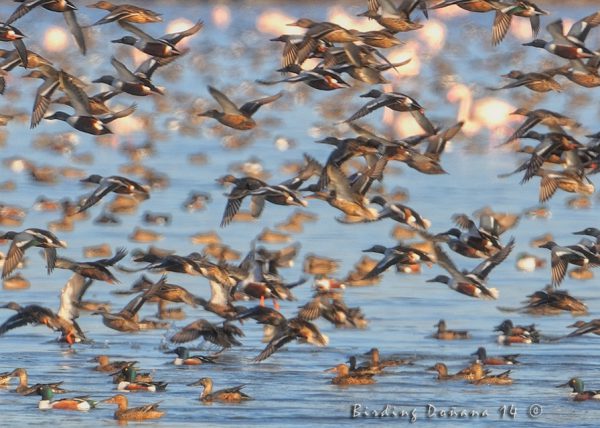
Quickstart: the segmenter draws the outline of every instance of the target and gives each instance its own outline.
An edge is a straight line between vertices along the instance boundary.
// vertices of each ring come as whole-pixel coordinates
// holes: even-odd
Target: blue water
[[[517,249],[490,275],[490,283],[501,291],[499,301],[478,301],[424,281],[442,272],[437,266],[417,276],[387,272],[378,286],[348,289],[344,295],[349,306],[360,306],[370,322],[367,330],[336,329],[323,321],[316,322],[331,341],[326,349],[292,344],[259,365],[250,362],[262,349],[260,326],[245,322],[243,346],[227,352],[217,367],[174,368],[171,354],[163,354],[158,347],[165,342],[164,330],[125,335],[104,327],[98,317],[83,313],[79,323],[95,344],[76,346],[73,352],[58,345],[46,327],[23,327],[0,337],[0,372],[26,366],[32,383],[63,380],[71,396],[87,394],[100,400],[114,393],[109,377],[93,371],[89,359],[100,353],[138,360],[142,371],[153,371],[156,379],[170,382],[166,393],[129,395],[131,406],[160,400],[168,415],[152,425],[267,426],[366,424],[367,420],[350,420],[353,403],[381,410],[387,404],[409,412],[415,409],[418,424],[491,426],[502,422],[498,408],[517,409],[513,422],[529,426],[554,425],[596,426],[600,414],[595,403],[572,403],[566,388],[553,388],[573,376],[583,377],[588,388],[598,388],[597,338],[587,337],[529,346],[499,347],[492,331],[508,315],[497,311],[496,306],[518,306],[525,296],[549,283],[549,267],[529,274],[516,271],[515,255],[523,250],[548,258],[546,250],[528,248],[529,239],[551,230],[558,243],[575,243],[571,232],[598,224],[595,195],[592,209],[575,211],[566,207],[567,196],[559,191],[549,204],[553,217],[545,220],[523,218],[517,228],[506,233],[517,237]],[[147,248],[127,239],[145,211],[171,212],[174,220],[169,227],[149,226],[164,236],[156,245],[184,254],[202,249],[190,241],[191,234],[217,229],[226,200],[213,180],[227,172],[230,164],[258,158],[274,183],[289,178],[279,170],[284,163],[299,160],[305,152],[324,162],[331,148],[313,143],[361,105],[365,84],[344,92],[318,93],[301,86],[258,87],[253,80],[272,76],[279,65],[280,46],[264,41],[271,36],[255,32],[256,16],[273,5],[230,4],[234,25],[222,30],[210,23],[211,5],[192,3],[150,4],[169,20],[182,16],[206,21],[204,30],[190,43],[190,52],[168,70],[156,72],[155,80],[167,88],[167,96],[158,100],[137,98],[139,115],[148,115],[163,138],[156,138],[156,153],[142,164],[169,176],[169,187],[154,190],[135,215],[123,215],[118,226],[102,226],[92,223],[107,200],[90,209],[91,219],[77,223],[74,232],[56,232],[69,246],[60,254],[82,261],[82,247],[107,242],[114,247]],[[483,88],[501,83],[499,76],[513,68],[532,69],[549,55],[523,48],[510,36],[498,49],[489,47],[490,16],[469,14],[446,22],[449,33],[446,48],[436,55],[423,55],[421,75],[401,80],[396,89],[415,95],[436,123],[453,124],[457,106],[449,104],[435,82],[441,75],[440,62],[454,70],[449,78],[472,87],[477,98],[493,95],[520,106],[537,99],[537,106],[576,116],[586,131],[597,132],[598,93],[579,89],[565,81],[566,92],[534,98],[523,89],[491,93]],[[501,180],[496,175],[513,170],[519,158],[515,154],[493,148],[498,142],[485,131],[471,138],[457,137],[442,162],[449,175],[423,176],[403,166],[401,175],[388,174],[383,183],[388,190],[400,186],[410,189],[409,205],[431,220],[433,232],[449,229],[453,212],[470,213],[487,204],[500,211],[518,212],[537,204],[537,178],[520,187],[518,177]],[[311,200],[308,209],[320,218],[292,238],[303,246],[296,266],[283,272],[290,282],[301,276],[302,257],[312,252],[340,260],[342,277],[362,255],[361,251],[375,244],[394,245],[390,232],[394,224],[386,222],[348,226],[333,220],[340,214],[323,202]],[[214,106],[205,88],[208,83],[224,89],[236,102],[285,89],[285,97],[255,114],[260,127],[245,135],[206,121],[200,124],[189,112],[193,102]],[[438,383],[426,368],[441,360],[455,371],[467,365],[472,352],[485,345],[491,355],[520,352],[522,365],[514,368],[512,387],[477,387],[461,382]],[[113,425],[114,406],[104,405],[90,413],[39,412],[36,407],[37,397],[22,397],[7,390],[0,391],[1,427],[39,423],[72,426],[95,423]],[[363,353],[377,345],[383,353],[418,357],[415,365],[391,370],[370,386],[343,388],[331,385],[324,370],[346,360],[349,355]],[[54,199],[84,195],[87,191],[74,179],[61,178],[55,186],[34,183],[25,173],[14,173],[5,166],[0,171],[0,181],[13,180],[18,190],[1,194],[2,202],[29,208],[23,227],[44,227],[58,215],[34,211],[31,207],[39,194]],[[21,272],[32,284],[26,291],[0,291],[0,302],[38,303],[57,309],[59,292],[70,272],[57,270],[47,277],[37,250],[28,250],[28,266]],[[34,149],[32,142],[37,135],[71,131],[66,124],[45,122],[31,132],[27,123],[9,123],[1,157],[22,156],[40,165],[73,166],[72,157]],[[108,59],[116,50],[108,41],[122,32],[113,25],[100,27],[89,55],[46,55],[58,65],[89,80],[112,71]],[[259,221],[235,224],[218,231],[224,243],[244,253],[260,230],[281,223],[293,209],[268,205]],[[130,161],[114,146],[98,144],[91,136],[79,134],[75,154],[92,153],[95,163],[74,165],[90,173],[115,174]],[[240,405],[203,405],[197,401],[199,390],[184,385],[204,376],[213,377],[216,389],[243,383],[254,400]],[[38,82],[24,82],[12,71],[7,93],[0,101],[1,111],[29,112]],[[63,25],[62,17],[36,9],[17,22],[31,50],[40,51],[38,38],[49,25]],[[569,315],[539,318],[509,313],[516,323],[535,323],[545,336],[563,336],[574,319]],[[111,302],[115,309],[125,306],[129,298],[112,295],[111,290],[127,288],[138,276],[117,272],[121,285],[95,284],[86,297]],[[577,282],[567,278],[561,286],[588,303],[590,312],[583,320],[599,317],[597,281]],[[452,329],[469,329],[472,340],[442,343],[428,337],[439,319],[444,318]],[[326,19],[330,3],[301,6],[290,4],[276,6],[291,16]],[[190,191],[209,192],[213,199],[206,210],[189,214],[180,207]],[[487,417],[464,420],[445,417],[426,418],[427,403],[439,410],[487,411]],[[205,279],[171,274],[169,280],[205,297],[210,292]],[[563,7],[547,5],[553,15],[578,19],[594,11],[592,6]],[[282,312],[289,317],[311,296],[309,285],[296,288],[297,302],[282,302]],[[240,150],[226,150],[221,135],[252,139],[251,144]],[[176,322],[170,332],[196,318],[217,319],[211,314],[185,307],[189,320]],[[142,132],[118,138],[118,143],[144,143],[149,137]],[[362,121],[386,133],[379,111]],[[279,152],[273,143],[280,136],[296,143],[289,151]],[[83,24],[100,18],[100,11],[81,7]],[[209,163],[200,166],[189,163],[189,154],[206,153]],[[451,254],[459,267],[473,268],[477,262]],[[340,108],[336,119],[321,117],[321,109]],[[534,420],[526,414],[533,404],[541,406],[542,414]],[[155,314],[154,304],[142,308],[141,317]],[[583,106],[569,111],[570,101],[583,98]],[[0,6],[2,17],[12,12],[13,3]],[[118,58],[127,60],[128,48],[118,48]],[[591,32],[590,46],[598,46],[598,35]],[[157,24],[146,29],[159,34],[164,28]],[[319,137],[315,137],[315,124],[325,125]],[[122,95],[116,103],[127,105],[132,100]],[[358,13],[364,5],[353,5],[348,10]],[[183,124],[192,131],[180,133]],[[2,311],[0,320],[12,314]]]

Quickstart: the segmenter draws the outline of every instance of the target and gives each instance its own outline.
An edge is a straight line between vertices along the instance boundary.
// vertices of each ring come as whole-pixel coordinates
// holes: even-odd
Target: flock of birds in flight
[[[349,224],[390,220],[423,237],[424,246],[402,243],[390,248],[377,244],[366,250],[382,257],[354,275],[355,282],[371,283],[392,266],[401,271],[419,271],[421,264],[437,264],[448,273],[431,279],[471,298],[498,299],[499,291],[486,282],[492,270],[507,258],[516,245],[513,237],[502,243],[501,235],[516,224],[515,218],[486,210],[475,219],[460,213],[453,217],[457,227],[435,234],[429,231],[431,223],[415,210],[390,196],[370,192],[373,183],[383,180],[388,163],[396,160],[424,174],[445,174],[441,160],[447,142],[462,130],[463,122],[442,130],[427,117],[425,108],[415,98],[403,93],[372,89],[360,96],[368,101],[343,122],[357,135],[347,138],[326,137],[318,142],[333,147],[323,164],[307,154],[295,177],[274,185],[256,177],[227,175],[218,180],[224,185],[231,185],[220,227],[225,227],[234,221],[246,199],[250,201],[250,216],[259,217],[268,204],[303,207],[312,199],[323,200],[342,214],[336,220]],[[360,308],[346,306],[341,293],[344,284],[328,277],[330,260],[316,260],[315,294],[292,318],[281,314],[277,300],[292,300],[292,288],[304,282],[287,283],[278,270],[290,265],[299,250],[295,247],[273,252],[254,244],[240,265],[210,260],[206,255],[147,252],[136,254],[132,261],[146,264],[140,269],[117,266],[124,271],[170,272],[206,277],[212,293],[208,301],[163,278],[155,282],[143,277],[131,287],[135,297],[118,313],[82,298],[94,281],[119,282],[112,271],[128,254],[121,248],[110,258],[80,262],[61,257],[57,251],[67,245],[53,233],[40,227],[2,233],[1,238],[11,242],[3,265],[2,278],[8,278],[20,265],[28,248],[44,248],[48,274],[59,268],[74,272],[61,292],[59,311],[32,304],[25,307],[11,301],[2,307],[17,311],[0,326],[0,335],[27,324],[43,325],[61,333],[60,340],[70,346],[90,341],[77,323],[80,310],[92,310],[109,328],[126,333],[166,326],[164,321],[140,320],[137,314],[144,304],[153,301],[182,303],[203,308],[225,320],[219,324],[200,318],[168,337],[176,345],[174,365],[214,364],[224,350],[241,345],[239,338],[245,335],[237,323],[251,318],[264,325],[267,344],[254,361],[263,361],[291,341],[326,347],[329,341],[313,321],[322,317],[338,327],[365,328],[366,321]],[[186,51],[176,45],[202,30],[202,21],[183,31],[154,38],[138,25],[162,21],[160,14],[130,4],[115,5],[103,0],[89,6],[106,10],[107,14],[92,25],[117,24],[129,34],[111,42],[128,45],[150,56],[134,72],[113,56],[110,61],[116,73],[93,80],[108,87],[108,91],[89,96],[86,83],[26,47],[24,33],[15,26],[27,13],[61,13],[83,56],[86,52],[85,30],[77,21],[78,8],[68,0],[14,0],[21,3],[0,28],[0,41],[13,43],[15,50],[2,52],[0,93],[5,92],[6,76],[20,66],[30,71],[25,77],[42,79],[32,109],[30,127],[42,126],[44,120],[61,120],[80,132],[96,135],[112,133],[109,123],[135,113],[136,103],[115,113],[105,103],[114,97],[164,95],[164,89],[151,81],[155,71],[180,58]],[[368,0],[368,10],[359,15],[378,23],[382,30],[363,32],[305,18],[289,24],[306,30],[302,36],[282,35],[272,40],[283,43],[280,80],[256,80],[261,85],[302,83],[322,92],[350,88],[346,75],[369,86],[387,82],[382,73],[407,64],[390,62],[381,51],[400,44],[397,34],[423,28],[412,16],[454,5],[473,13],[493,13],[492,45],[498,45],[508,33],[513,17],[528,18],[535,38],[540,30],[540,17],[550,14],[528,0],[447,0],[434,4],[425,0]],[[540,203],[549,200],[558,189],[589,196],[595,189],[588,176],[600,171],[600,132],[589,136],[583,143],[565,130],[579,128],[577,120],[546,109],[529,110],[521,108],[514,112],[525,120],[504,144],[527,138],[538,142],[525,150],[530,158],[505,176],[523,173],[522,184],[540,176]],[[523,45],[544,49],[565,64],[537,72],[512,71],[505,76],[512,81],[497,90],[523,87],[536,92],[561,91],[556,75],[587,88],[600,87],[600,53],[585,44],[589,32],[600,23],[600,11],[565,27],[560,19],[545,26],[552,40],[535,39]],[[561,246],[550,240],[538,245],[551,251],[551,288],[532,294],[522,311],[537,313],[563,311],[586,312],[586,305],[558,288],[570,264],[586,268],[600,266],[600,229],[588,228],[575,233],[592,237],[574,245]],[[263,105],[277,103],[283,92],[238,105],[217,88],[208,85],[208,92],[220,108],[197,113],[235,130],[246,131],[259,126],[253,117]],[[92,193],[71,208],[71,215],[83,214],[112,193],[134,197],[139,203],[151,197],[148,187],[127,177],[91,175],[82,181],[96,186]],[[511,384],[510,371],[494,375],[483,366],[516,364],[516,357],[487,357],[485,348],[478,349],[476,362],[452,376],[441,362],[432,367],[440,380],[465,379],[476,384]],[[423,133],[398,140],[381,137],[357,121],[382,108],[411,113]],[[59,384],[37,384],[29,388],[24,368],[0,375],[0,384],[19,377],[19,394],[41,394],[40,409],[88,410],[98,404],[86,396],[53,401],[53,394],[63,392]],[[358,367],[356,357],[331,369],[337,374],[332,383],[341,385],[368,384],[385,369],[412,361],[384,359],[373,348],[366,363]],[[110,362],[106,356],[97,356],[98,370],[114,373],[118,391],[162,391],[167,385],[137,371],[134,361]],[[104,401],[119,405],[114,417],[121,420],[163,417],[157,403],[130,409],[124,394]],[[211,378],[203,378],[189,386],[203,386],[201,401],[241,402],[250,398],[239,386],[213,392]],[[535,326],[515,326],[508,320],[498,327],[500,343],[531,343],[541,340]],[[192,356],[182,344],[202,338],[220,349],[217,354]],[[471,271],[459,269],[442,246],[465,257],[484,260]],[[595,391],[584,391],[581,379],[570,379],[576,401],[600,397]],[[449,330],[441,320],[435,337],[443,340],[467,338],[469,333]],[[588,323],[579,320],[572,335],[600,332],[597,319]],[[358,157],[364,161],[362,168],[348,175],[348,162]],[[48,114],[51,103],[72,107],[73,113],[58,111]],[[260,305],[248,309],[236,302],[260,298]],[[302,68],[308,58],[320,61],[313,69]],[[263,305],[267,298],[274,299],[274,309]],[[541,124],[551,131],[542,133]]]

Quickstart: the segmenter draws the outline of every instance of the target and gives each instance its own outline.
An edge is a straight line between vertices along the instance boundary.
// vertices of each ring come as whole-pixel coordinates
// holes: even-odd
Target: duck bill
[[[189,386],[198,386],[202,385],[202,381],[200,380],[197,381],[186,385]]]
[[[337,372],[337,367],[334,367],[324,370],[325,373],[333,373]]]
[[[563,384],[557,385],[554,387],[558,388],[568,386],[569,386],[569,383],[568,382]]]
[[[580,231],[574,232],[571,234],[578,235],[586,235],[585,230]]]

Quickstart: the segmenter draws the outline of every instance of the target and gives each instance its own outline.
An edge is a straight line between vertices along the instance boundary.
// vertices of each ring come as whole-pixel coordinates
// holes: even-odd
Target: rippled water
[[[550,203],[553,215],[549,220],[524,219],[512,233],[517,237],[517,249],[491,276],[490,283],[502,291],[498,302],[472,300],[426,280],[441,271],[436,267],[417,277],[386,272],[379,286],[347,289],[345,299],[350,306],[360,305],[370,323],[367,330],[336,329],[322,321],[317,323],[332,342],[322,349],[292,344],[259,365],[250,361],[262,350],[261,329],[252,322],[244,323],[244,346],[227,351],[218,366],[176,368],[170,364],[174,356],[159,351],[165,332],[119,333],[105,328],[97,317],[82,313],[79,324],[96,343],[69,350],[53,341],[54,334],[44,327],[19,328],[0,338],[0,372],[26,366],[32,383],[63,380],[70,394],[105,398],[115,392],[108,376],[93,371],[89,359],[100,353],[138,360],[143,371],[154,371],[155,379],[170,382],[166,393],[129,395],[131,406],[161,400],[167,416],[155,425],[260,426],[366,424],[365,420],[350,420],[352,403],[380,410],[387,404],[416,413],[417,423],[491,425],[502,422],[498,408],[516,409],[515,421],[535,427],[542,424],[596,426],[599,414],[596,402],[572,403],[566,389],[553,386],[580,375],[593,388],[598,388],[597,340],[593,337],[509,348],[498,346],[491,330],[506,317],[496,306],[517,306],[524,296],[544,287],[550,278],[549,268],[526,274],[514,269],[515,255],[524,250],[547,256],[544,250],[528,249],[528,240],[550,230],[560,244],[576,241],[570,232],[598,224],[597,209],[575,211],[565,208],[566,195],[559,193]],[[273,6],[247,3],[230,5],[234,25],[222,30],[211,24],[212,7],[202,4],[155,4],[167,21],[180,16],[205,19],[206,27],[191,43],[191,53],[175,66],[176,81],[159,72],[156,78],[178,101],[169,98],[167,109],[156,115],[154,124],[167,138],[156,142],[157,154],[143,163],[169,176],[170,187],[155,191],[135,215],[123,216],[120,226],[101,227],[88,220],[77,224],[75,231],[58,233],[70,246],[60,254],[81,260],[83,246],[108,242],[113,246],[144,247],[126,240],[145,210],[173,213],[173,225],[153,228],[165,236],[157,245],[185,254],[201,248],[190,243],[192,234],[217,228],[226,201],[213,179],[225,173],[229,164],[257,156],[276,182],[287,178],[278,169],[284,161],[298,160],[305,151],[323,162],[331,148],[315,144],[314,123],[329,124],[340,119],[323,119],[313,106],[341,98],[342,118],[360,105],[363,86],[345,94],[307,92],[304,88],[288,86],[285,98],[255,115],[259,124],[251,146],[237,151],[226,150],[208,121],[193,136],[176,131],[184,125],[185,109],[196,97],[211,105],[205,84],[227,87],[234,100],[243,100],[255,78],[266,77],[278,66],[279,46],[265,45],[268,35],[255,33],[256,16]],[[386,175],[385,187],[403,186],[410,190],[410,205],[432,221],[434,232],[448,229],[452,213],[469,212],[488,204],[501,211],[521,211],[537,202],[537,179],[521,187],[517,177],[501,181],[496,175],[514,169],[516,155],[492,148],[499,140],[484,133],[472,138],[458,137],[442,161],[449,175],[425,177],[403,167],[401,175]],[[418,98],[435,121],[451,124],[457,109],[445,100],[445,90],[435,83],[442,65],[455,68],[454,79],[472,86],[478,98],[491,95],[482,88],[501,82],[497,75],[513,68],[531,68],[547,57],[541,52],[524,51],[512,37],[494,51],[489,45],[489,16],[468,15],[449,20],[449,42],[443,53],[422,55],[422,75],[398,81],[398,88]],[[371,244],[393,245],[390,222],[345,226],[333,220],[339,214],[320,201],[311,201],[309,209],[321,217],[294,238],[303,244],[299,260],[311,252],[341,260],[341,277]],[[453,372],[465,366],[478,346],[486,346],[490,354],[520,353],[523,364],[513,369],[514,385],[504,387],[474,386],[460,382],[438,383],[426,368],[438,361],[445,361]],[[0,391],[1,427],[38,423],[72,426],[94,422],[113,426],[113,406],[104,405],[90,413],[39,412],[36,407],[37,397],[22,397],[7,390]],[[384,355],[416,356],[416,364],[391,370],[370,386],[343,388],[331,385],[324,370],[378,345]],[[0,291],[0,299],[58,307],[57,295],[70,273],[58,270],[48,277],[35,250],[29,250],[29,265],[22,272],[32,283],[27,291]],[[20,155],[44,165],[70,166],[70,157],[32,150],[31,140],[36,134],[68,130],[65,124],[42,123],[34,132],[21,123],[10,123],[1,157]],[[2,194],[2,201],[30,208],[39,194],[52,198],[75,197],[86,192],[76,180],[62,179],[56,186],[37,185],[25,174],[17,174],[4,167],[0,179],[16,181],[17,191]],[[236,223],[219,232],[224,242],[244,252],[259,231],[282,221],[292,210],[268,205],[261,219],[251,224]],[[240,405],[199,404],[199,390],[184,385],[203,376],[213,377],[216,389],[243,383],[254,400]],[[588,105],[571,113],[594,133],[599,112],[597,92],[578,90],[567,84],[568,92],[539,100],[539,106],[567,113],[573,96],[587,97]],[[115,47],[106,42],[117,33],[116,26],[104,26],[86,61],[75,54],[70,67],[92,78],[111,71],[107,59]],[[113,147],[99,144],[80,134],[76,153],[92,152],[96,158],[93,166],[79,165],[84,170],[112,174],[129,161]],[[18,22],[32,50],[36,50],[36,37],[49,25],[62,25],[62,18],[36,10]],[[514,313],[511,318],[518,323],[536,323],[544,335],[560,336],[574,319],[569,315],[539,318]],[[9,92],[0,102],[5,110],[14,105],[28,112],[36,84],[9,79]],[[589,318],[599,317],[598,281],[576,282],[568,278],[562,286],[589,303]],[[454,329],[470,329],[472,340],[442,343],[428,337],[441,317]],[[488,417],[457,421],[443,417],[426,418],[426,404],[442,409],[487,411]],[[188,213],[180,208],[190,190],[208,191],[214,199],[205,211]],[[86,297],[110,301],[115,309],[124,306],[129,299],[110,294],[116,287],[97,282]],[[331,5],[280,6],[289,15],[325,19]],[[205,280],[171,273],[169,279],[204,297],[210,293]],[[290,316],[312,293],[306,284],[296,289],[298,302],[283,302],[281,312]],[[43,227],[57,215],[30,210],[23,227]],[[536,99],[522,90],[492,94],[517,105]],[[594,10],[590,7],[562,8],[549,7],[554,14],[578,19]],[[296,147],[282,153],[274,148],[276,136],[295,141]],[[206,152],[210,163],[198,167],[187,160],[189,153]],[[119,271],[120,288],[127,288],[137,277]],[[185,308],[189,319],[216,317],[199,310]],[[302,275],[300,263],[283,273],[292,281]],[[150,100],[138,100],[141,112],[152,113],[156,105]],[[528,418],[527,411],[536,403],[543,411],[537,419]],[[383,131],[379,112],[365,120]],[[476,262],[452,255],[459,266],[473,267]],[[125,136],[121,141],[144,142],[144,134]],[[90,22],[101,14],[81,7]],[[153,315],[155,306],[143,307],[142,316]],[[0,10],[5,17],[14,6],[4,4]],[[280,88],[259,88],[260,93],[273,93]],[[102,212],[98,205],[90,210],[93,218]],[[598,37],[592,33],[590,45],[597,46]],[[281,121],[271,126],[266,124],[271,117]],[[11,91],[22,96],[10,101]],[[63,65],[58,56],[47,55]],[[11,314],[2,310],[2,320]]]

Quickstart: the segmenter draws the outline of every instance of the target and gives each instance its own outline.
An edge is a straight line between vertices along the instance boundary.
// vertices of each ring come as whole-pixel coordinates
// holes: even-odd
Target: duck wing
[[[156,39],[145,32],[138,27],[128,22],[122,21],[124,22],[119,22],[120,26],[127,31],[128,31],[134,34],[144,41],[151,42],[156,40]]]
[[[482,280],[485,280],[493,268],[494,268],[505,260],[513,249],[515,245],[515,241],[513,236],[504,248],[497,252],[486,260],[479,264],[471,273],[475,275]]]
[[[65,320],[71,321],[77,319],[79,316],[79,310],[77,305],[80,301],[83,294],[87,288],[85,278],[77,273],[74,273],[61,290],[60,299],[60,306],[57,315]]]
[[[273,102],[277,100],[282,97],[284,91],[280,91],[280,92],[274,95],[247,102],[239,109],[243,114],[250,117],[262,106]]]
[[[30,1],[24,2],[20,5],[18,7],[10,16],[6,21],[6,24],[10,24],[15,21],[22,17],[29,12],[34,8],[38,6],[48,2],[50,0],[34,0]]]
[[[226,114],[237,115],[243,114],[233,102],[224,94],[220,91],[213,87],[209,85],[208,88],[210,94],[218,103]]]
[[[85,199],[82,205],[77,212],[83,212],[97,203],[103,198],[111,192],[113,192],[121,186],[117,183],[110,183],[109,185],[105,184],[99,185],[89,197]]]
[[[77,115],[82,116],[89,116],[91,109],[89,103],[89,99],[86,93],[80,88],[74,84],[70,76],[62,70],[60,70],[58,75],[60,88],[63,90],[68,97]]]
[[[264,360],[270,357],[274,353],[286,344],[290,342],[295,339],[295,335],[288,329],[286,328],[283,333],[278,334],[272,339],[258,356],[254,360],[254,362],[259,362]]]
[[[86,45],[84,35],[81,26],[77,23],[76,15],[74,10],[68,10],[63,12],[63,16],[67,25],[75,40],[77,44],[82,55],[86,55]]]
[[[510,27],[512,19],[512,15],[505,13],[498,9],[497,8],[494,20],[492,30],[492,45],[495,46],[499,44],[505,37]]]
[[[7,254],[4,264],[2,274],[2,278],[7,277],[10,273],[14,271],[23,258],[24,252],[30,242],[31,238],[28,234],[20,234],[22,233],[16,235],[12,241]]]
[[[99,119],[102,123],[106,124],[118,119],[131,115],[137,109],[137,105],[138,104],[134,103],[133,104],[126,108],[117,112],[110,114],[107,116],[99,117]]]
[[[55,91],[59,86],[59,80],[53,77],[47,77],[40,87],[37,89],[33,108],[31,117],[30,128],[33,129],[41,122],[51,102],[51,97]]]
[[[134,74],[121,62],[114,57],[111,58],[111,63],[117,72],[120,79],[131,82],[132,81],[138,81],[138,77]]]
[[[164,40],[171,44],[175,45],[181,41],[182,39],[193,35],[200,31],[203,27],[203,21],[199,20],[195,25],[186,30],[180,32],[168,34],[161,37]]]

